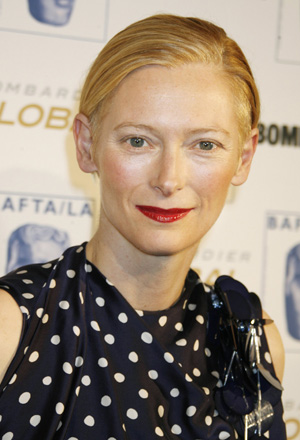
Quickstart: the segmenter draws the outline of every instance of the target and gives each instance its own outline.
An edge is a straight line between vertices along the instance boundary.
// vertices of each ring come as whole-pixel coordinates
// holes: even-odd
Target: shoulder
[[[6,291],[0,289],[0,351],[1,355],[0,360],[0,384],[6,371],[16,352],[21,335],[22,329],[23,319],[21,311],[18,305],[11,295]]]
[[[267,340],[275,371],[277,378],[282,382],[284,372],[285,358],[285,352],[284,347],[279,331],[274,322],[273,323],[265,326],[264,328]],[[270,319],[270,316],[263,310],[263,318]]]

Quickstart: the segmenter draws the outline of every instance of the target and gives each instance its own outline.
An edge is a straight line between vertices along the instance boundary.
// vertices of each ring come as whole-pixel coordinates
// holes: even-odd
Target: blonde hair
[[[243,139],[249,134],[251,129],[257,126],[260,112],[260,104],[258,91],[249,65],[242,51],[235,41],[228,37],[223,29],[207,21],[201,19],[165,14],[158,14],[139,21],[132,24],[117,34],[107,43],[94,62],[87,76],[82,92],[79,111],[86,115],[91,123],[93,134],[96,134],[101,121],[101,117],[105,104],[121,81],[131,72],[141,67],[149,65],[159,65],[167,67],[175,67],[183,64],[197,62],[217,65],[225,75],[233,90],[240,128],[240,134]]]

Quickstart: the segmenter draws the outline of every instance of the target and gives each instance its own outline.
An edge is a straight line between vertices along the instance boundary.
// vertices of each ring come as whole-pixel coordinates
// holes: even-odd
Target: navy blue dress
[[[189,271],[181,297],[175,305],[165,311],[145,312],[133,309],[108,279],[103,276],[96,267],[86,260],[85,244],[68,250],[57,260],[51,263],[26,266],[7,275],[0,280],[0,287],[11,293],[20,307],[23,315],[23,331],[17,352],[0,386],[0,439],[5,440],[140,440],[172,439],[195,440],[220,440],[244,438],[231,421],[216,409],[215,393],[222,388],[216,350],[207,339],[210,289],[202,284],[194,271]],[[268,434],[270,440],[286,439],[282,413],[281,399],[275,405],[275,420]],[[262,334],[261,361],[266,369],[274,373],[265,338]]]

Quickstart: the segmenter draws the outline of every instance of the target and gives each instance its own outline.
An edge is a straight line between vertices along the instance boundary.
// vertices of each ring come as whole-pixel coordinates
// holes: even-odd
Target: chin
[[[136,246],[139,250],[145,254],[152,256],[163,257],[168,257],[173,256],[189,249],[196,251],[200,240],[196,242],[195,241],[191,242],[180,243],[174,243],[174,239],[172,242],[164,243],[160,239],[158,243],[153,240],[149,243],[141,243],[140,246]]]

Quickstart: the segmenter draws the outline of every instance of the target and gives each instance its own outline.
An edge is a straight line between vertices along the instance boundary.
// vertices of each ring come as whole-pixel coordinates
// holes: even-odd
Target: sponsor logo
[[[38,35],[50,37],[75,39],[89,41],[102,42],[106,41],[108,15],[109,9],[109,0],[101,0],[90,2],[75,0],[25,0],[21,2],[18,0],[0,0],[0,30],[5,31]]]
[[[296,147],[300,147],[300,126],[279,125],[274,123],[269,125],[263,124],[265,123],[260,123],[258,127],[259,129],[259,144],[266,143],[272,146]]]
[[[268,312],[276,322],[285,341],[285,345],[286,351],[291,353],[300,352],[300,240],[299,236],[300,224],[300,213],[292,213],[281,211],[275,211],[266,213],[266,223],[264,249],[264,275],[262,293],[264,306]]]
[[[24,264],[48,261],[57,257],[68,247],[88,240],[92,233],[92,227],[95,205],[94,199],[89,198],[53,195],[0,192],[0,223],[1,229],[0,248],[3,253],[0,266],[0,273],[2,274]]]

